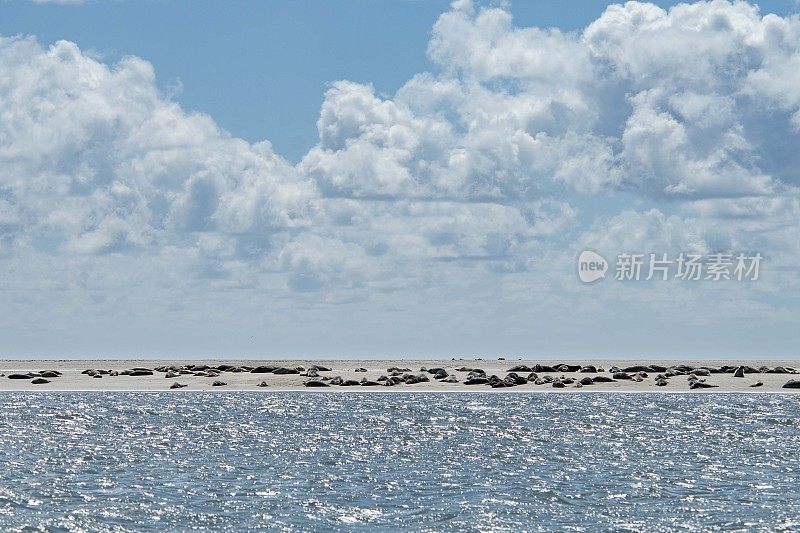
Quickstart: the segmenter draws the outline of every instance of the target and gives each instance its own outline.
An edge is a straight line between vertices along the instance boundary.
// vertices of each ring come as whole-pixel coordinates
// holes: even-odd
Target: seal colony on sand
[[[47,361],[47,370],[29,371],[20,361],[5,361],[1,368],[16,367],[0,373],[0,389],[11,390],[249,390],[352,389],[369,390],[475,390],[566,391],[570,390],[655,391],[743,391],[766,392],[780,390],[800,390],[800,379],[787,379],[787,375],[798,375],[798,365],[782,364],[690,364],[681,362],[669,363],[604,364],[595,362],[518,363],[512,365],[501,358],[495,361],[473,360],[467,365],[462,361],[427,361],[425,365],[404,361],[399,364],[388,361],[345,361],[322,364],[299,362],[214,362],[146,364],[142,361],[102,361],[87,368],[82,361]]]

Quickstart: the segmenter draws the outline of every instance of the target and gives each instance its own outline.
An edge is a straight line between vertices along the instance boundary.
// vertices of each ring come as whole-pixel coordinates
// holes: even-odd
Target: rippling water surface
[[[532,530],[551,531],[800,530],[800,397],[785,395],[550,394],[230,393],[0,393],[0,529],[97,530],[277,529],[282,530]]]

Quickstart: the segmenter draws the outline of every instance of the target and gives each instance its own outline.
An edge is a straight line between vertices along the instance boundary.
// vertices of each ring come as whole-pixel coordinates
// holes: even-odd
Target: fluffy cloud
[[[191,239],[193,232],[214,231],[233,236],[255,233],[266,234],[309,225],[309,205],[317,189],[263,143],[251,145],[220,130],[208,116],[183,112],[177,104],[162,97],[156,89],[151,64],[136,58],[126,58],[111,68],[84,55],[74,44],[62,41],[44,49],[31,39],[4,39],[0,41],[0,93],[3,104],[0,113],[0,163],[4,170],[0,178],[6,233],[21,246],[34,247],[48,253],[72,252],[95,254],[163,246]]]
[[[350,302],[462,282],[485,287],[523,278],[543,294],[574,282],[570,263],[580,246],[619,251],[635,249],[664,251],[738,249],[765,251],[785,268],[798,258],[800,99],[800,19],[761,15],[752,4],[714,1],[663,9],[643,2],[612,6],[581,32],[516,27],[509,11],[459,1],[435,23],[427,49],[435,70],[414,75],[392,97],[378,96],[370,85],[335,80],[326,93],[317,124],[319,141],[296,166],[288,163],[265,142],[248,143],[221,130],[209,116],[187,112],[157,89],[152,65],[134,56],[106,66],[64,40],[45,48],[33,38],[0,38],[0,256],[5,288],[100,290],[132,283],[185,290],[187,295],[246,287],[295,301]],[[543,273],[543,263],[552,260],[562,268],[558,275]],[[570,308],[568,298],[551,295],[550,305]],[[518,301],[508,287],[502,297]]]
[[[575,212],[563,201],[539,199],[507,203],[490,201],[512,187],[486,172],[484,185],[467,184],[473,171],[457,161],[469,158],[466,149],[449,147],[451,123],[435,116],[416,116],[404,104],[376,98],[369,88],[339,81],[330,90],[319,120],[320,142],[296,169],[272,152],[269,143],[250,144],[229,136],[204,115],[185,112],[157,91],[151,65],[137,58],[126,58],[111,68],[83,54],[74,44],[61,41],[45,49],[31,39],[4,39],[0,44],[0,68],[9,74],[0,88],[5,104],[0,120],[0,161],[6,170],[0,180],[3,196],[3,252],[86,255],[127,254],[132,264],[165,255],[197,276],[212,279],[236,278],[251,283],[254,275],[286,272],[288,288],[302,292],[335,287],[353,287],[356,278],[364,284],[383,285],[398,275],[391,267],[401,260],[485,260],[497,265],[523,261],[533,245],[572,221]],[[435,154],[448,176],[428,171],[427,154]],[[87,258],[87,269],[98,265]]]
[[[651,4],[612,5],[580,34],[514,26],[510,14],[502,9],[480,9],[459,3],[435,24],[428,52],[440,73],[416,75],[391,99],[379,99],[368,86],[339,82],[328,92],[319,123],[321,143],[306,156],[303,167],[342,195],[437,196],[506,199],[533,198],[558,191],[558,184],[582,192],[630,188],[650,198],[686,199],[776,195],[785,184],[797,184],[795,144],[799,141],[797,123],[800,96],[793,81],[800,54],[797,19],[760,15],[754,5],[719,1],[677,6],[667,11]]]

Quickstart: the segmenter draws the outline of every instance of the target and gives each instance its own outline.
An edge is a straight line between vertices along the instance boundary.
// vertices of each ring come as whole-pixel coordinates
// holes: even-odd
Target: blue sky
[[[0,356],[272,356],[367,357],[485,355],[553,356],[797,357],[795,325],[800,317],[800,151],[800,25],[793,0],[749,3],[674,3],[524,2],[332,2],[90,1],[71,3],[0,1],[0,245]],[[609,278],[588,286],[577,281],[575,257],[586,248],[612,259],[619,253],[764,253],[762,276],[757,282],[622,282]]]
[[[262,2],[235,0],[229,2],[153,0],[143,2],[121,1],[91,1],[79,5],[8,0],[0,4],[0,34],[7,36],[19,34],[34,35],[44,44],[65,38],[112,64],[126,54],[145,58],[155,66],[159,86],[166,91],[180,83],[181,91],[175,98],[187,109],[209,113],[222,126],[236,136],[252,141],[269,139],[281,155],[295,162],[316,142],[316,121],[325,89],[331,81],[341,79],[373,84],[377,92],[392,94],[415,73],[432,68],[425,53],[428,36],[437,17],[448,8],[449,2],[412,0],[386,1],[347,0],[332,2],[322,0]],[[564,2],[511,2],[510,9],[518,26],[558,27],[566,31],[578,30],[599,16],[610,2],[587,0],[565,6]],[[759,1],[762,11],[785,15],[798,9],[794,0]],[[657,5],[668,7],[676,2],[657,1]]]

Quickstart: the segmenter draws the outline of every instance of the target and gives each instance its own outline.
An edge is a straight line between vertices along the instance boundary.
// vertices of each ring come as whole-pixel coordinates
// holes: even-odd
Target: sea
[[[800,531],[800,394],[547,393],[449,393],[183,392],[90,392],[0,392],[0,531],[581,531]]]

